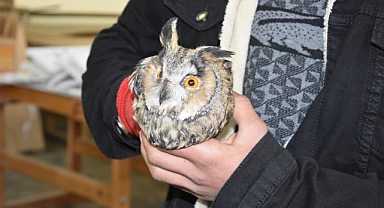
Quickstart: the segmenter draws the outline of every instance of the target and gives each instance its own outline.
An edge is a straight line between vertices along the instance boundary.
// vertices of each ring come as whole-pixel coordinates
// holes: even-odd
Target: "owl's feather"
[[[234,106],[234,99],[232,93],[232,84],[231,60],[232,52],[211,46],[204,46],[193,49],[188,49],[178,45],[178,37],[176,27],[177,19],[172,17],[164,26],[160,35],[160,41],[164,48],[158,55],[146,58],[139,62],[130,80],[130,86],[136,96],[133,105],[134,117],[147,137],[150,143],[161,148],[171,149],[187,147],[218,135],[232,115]]]

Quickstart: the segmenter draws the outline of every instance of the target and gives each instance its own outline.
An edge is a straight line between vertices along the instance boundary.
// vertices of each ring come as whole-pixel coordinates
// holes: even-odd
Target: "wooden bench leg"
[[[4,121],[4,103],[0,101],[0,149],[3,149],[5,145],[5,140]],[[4,179],[5,181],[5,170],[3,166],[1,164],[0,166],[0,207],[2,207],[5,203],[5,184]],[[2,156],[1,158],[0,156],[0,160],[3,160]]]
[[[112,168],[111,183],[111,197],[112,202],[110,208],[130,208],[131,202],[131,159],[126,159],[122,160],[112,160],[112,165],[111,163]]]
[[[78,172],[82,171],[81,170],[81,154],[77,151],[76,146],[78,140],[80,140],[81,134],[81,123],[76,121],[75,120],[71,118],[67,118],[67,136],[66,140],[67,144],[67,163],[68,169]]]

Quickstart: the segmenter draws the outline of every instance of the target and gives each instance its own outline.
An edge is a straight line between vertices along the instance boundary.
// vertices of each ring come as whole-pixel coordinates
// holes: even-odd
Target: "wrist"
[[[129,77],[128,77],[124,79],[120,85],[117,95],[116,102],[116,106],[118,115],[117,124],[123,132],[127,134],[130,133],[138,137],[139,135],[140,128],[136,122],[133,118],[133,114],[134,114],[132,106],[135,96],[135,94],[130,90],[129,81]]]

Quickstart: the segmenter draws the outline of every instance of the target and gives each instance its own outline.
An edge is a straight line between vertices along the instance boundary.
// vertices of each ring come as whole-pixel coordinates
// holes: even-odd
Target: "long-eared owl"
[[[149,57],[140,61],[130,79],[130,87],[134,92],[136,97],[133,104],[134,118],[151,144],[160,148],[175,149],[186,147],[213,138],[218,135],[232,115],[234,107],[234,99],[232,93],[233,80],[232,75],[232,65],[231,58],[234,52],[223,50],[213,46],[202,46],[195,49],[188,49],[178,45],[178,36],[176,28],[177,18],[171,18],[163,27],[160,36],[160,41],[163,47],[158,55]]]

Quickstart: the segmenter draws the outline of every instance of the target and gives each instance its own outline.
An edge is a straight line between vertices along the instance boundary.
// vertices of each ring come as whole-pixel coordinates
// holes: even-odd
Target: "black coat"
[[[324,87],[313,103],[301,125],[285,150],[281,147],[269,133],[257,144],[227,182],[214,202],[213,207],[349,207],[384,207],[384,103],[383,99],[384,81],[384,6],[382,0],[342,0],[335,3],[329,22],[328,45],[326,75]],[[136,63],[142,58],[156,54],[162,49],[158,38],[161,28],[168,19],[175,16],[179,16],[180,45],[191,48],[201,45],[219,45],[218,39],[227,1],[223,0],[212,1],[200,0],[186,1],[156,0],[131,0],[116,24],[100,33],[93,44],[87,70],[83,77],[83,91],[82,95],[84,111],[87,122],[98,146],[105,155],[112,158],[125,158],[139,154],[139,139],[126,137],[117,130],[115,120],[117,116],[116,103],[116,94],[122,79],[131,74]],[[192,207],[195,197],[171,187],[165,207]],[[196,21],[196,15],[208,8],[208,17],[206,22]]]

